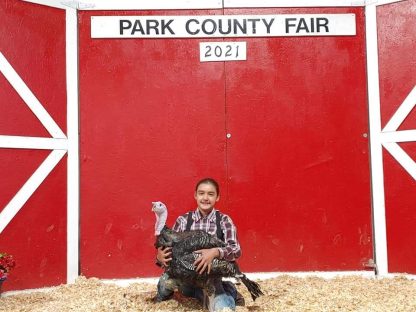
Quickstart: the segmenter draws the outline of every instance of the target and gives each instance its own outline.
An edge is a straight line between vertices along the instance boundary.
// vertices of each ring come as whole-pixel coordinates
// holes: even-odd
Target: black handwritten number
[[[226,48],[227,49],[226,52],[225,57],[229,57],[232,56],[232,49],[231,45],[227,45]]]
[[[238,44],[233,47],[232,45],[227,45],[224,47],[217,45],[206,45],[205,57],[208,58],[214,57],[219,58],[223,56],[227,58],[238,58],[239,56],[239,50],[240,46]]]
[[[220,57],[222,54],[222,50],[220,46],[216,46],[214,52],[216,57]]]
[[[206,46],[207,50],[205,53],[205,57],[211,57],[211,51],[212,47],[208,45]]]

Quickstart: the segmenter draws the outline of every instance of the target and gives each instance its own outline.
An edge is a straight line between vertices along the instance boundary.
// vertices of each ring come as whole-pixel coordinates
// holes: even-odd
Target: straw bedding
[[[286,276],[281,276],[276,278],[259,281],[265,295],[253,302],[244,286],[238,284],[238,289],[245,298],[247,304],[243,307],[238,306],[236,312],[249,311],[381,311],[389,311],[412,312],[416,311],[416,281],[400,277],[385,279],[373,279],[353,276],[330,279],[324,279],[315,277],[301,278]],[[23,293],[0,297],[0,311],[15,312],[31,312],[46,311],[67,312],[88,311],[95,312],[118,311],[122,312],[135,311],[167,312],[198,311],[203,311],[199,303],[193,299],[186,298],[177,293],[172,300],[159,303],[154,303],[152,299],[155,295],[155,284],[133,283],[126,287],[105,283],[97,279],[80,277],[75,284],[53,287],[50,291]]]

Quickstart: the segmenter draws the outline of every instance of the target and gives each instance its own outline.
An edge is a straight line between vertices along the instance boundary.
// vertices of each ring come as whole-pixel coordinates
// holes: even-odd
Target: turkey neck
[[[167,218],[168,214],[167,211],[162,211],[162,212],[158,214],[156,212],[156,219],[155,230],[155,234],[156,236],[159,235],[166,223]]]

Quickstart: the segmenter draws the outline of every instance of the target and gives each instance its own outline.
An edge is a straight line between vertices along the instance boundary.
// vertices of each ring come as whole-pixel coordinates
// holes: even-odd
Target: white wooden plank
[[[380,109],[379,76],[378,53],[376,8],[375,4],[365,7],[366,17],[366,37],[367,59],[367,70],[369,111],[370,131],[371,172],[372,192],[373,216],[375,256],[375,261],[378,270],[378,274],[385,275],[388,273],[388,263],[387,244],[386,227],[385,204],[384,181],[381,136],[381,116]]]
[[[404,131],[384,132],[383,131],[382,135],[381,139],[383,143],[396,142],[416,142],[416,130],[402,130]]]
[[[415,106],[416,104],[416,86],[414,86],[412,90],[409,94],[386,125],[383,130],[385,132],[394,131],[398,129],[401,124],[406,118],[410,113]]]
[[[274,0],[258,0],[260,1],[252,0],[224,0],[224,8],[252,8],[283,7],[343,7],[362,6],[366,5],[364,0],[360,1],[360,0],[355,1],[347,0],[338,0],[340,1],[332,0]]]
[[[125,0],[87,0],[85,1],[78,1],[78,9],[83,10],[151,10],[174,9],[218,9],[222,8],[222,0],[205,0],[201,1],[187,0],[157,0],[147,1]]]
[[[55,138],[66,138],[65,134],[62,131],[42,105],[36,97],[17,73],[1,52],[0,53],[0,70],[8,81],[40,121],[49,133]]]
[[[61,3],[63,2],[59,0],[23,0],[21,1],[33,3],[46,6],[57,8],[64,9],[67,7]]]
[[[74,9],[66,9],[66,70],[67,92],[67,109],[68,141],[67,189],[67,283],[74,283],[79,274],[79,269],[78,265],[79,261],[79,128],[78,77],[78,42],[77,11]]]
[[[46,149],[51,150],[56,149],[63,150],[67,150],[67,140],[65,139],[44,138],[38,137],[9,136],[0,135],[0,148],[15,148],[20,149],[18,148],[27,149]]]
[[[44,161],[12,199],[0,213],[0,233],[1,233],[23,206],[39,186],[54,168],[65,154],[67,152],[64,150],[53,150]]]
[[[392,143],[383,143],[383,145],[387,150],[411,176],[416,180],[416,164],[414,160],[396,143],[390,142]]]
[[[398,2],[409,1],[407,0],[366,0],[369,2],[373,3],[378,6],[383,5],[390,4]]]
[[[216,9],[223,8],[222,0],[206,0],[202,1],[182,0],[156,0],[144,2],[140,2],[135,0],[87,0],[83,1],[67,0],[21,0],[23,1],[56,8],[65,9],[69,7],[81,10],[148,10],[171,9]],[[224,8],[240,8],[283,7],[344,7],[374,5],[382,5],[405,1],[405,0],[314,0],[309,1],[305,0],[250,0],[224,0]]]

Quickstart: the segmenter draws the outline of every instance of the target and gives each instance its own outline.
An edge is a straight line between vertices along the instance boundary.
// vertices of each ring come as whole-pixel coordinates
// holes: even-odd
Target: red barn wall
[[[416,84],[416,56],[414,52],[416,48],[416,22],[415,17],[416,1],[404,1],[396,3],[378,7],[377,13],[380,78],[380,92],[382,127],[384,127]],[[386,211],[389,272],[416,273],[416,242],[414,238],[416,234],[415,224],[416,218],[414,211],[416,204],[416,184],[414,180],[386,150],[383,155],[384,161]],[[414,108],[401,125],[398,130],[416,130],[416,112]],[[416,159],[416,142],[398,143],[414,161]]]
[[[114,15],[113,12],[80,12],[80,96],[81,138],[81,274],[108,278],[157,275],[161,272],[154,264],[153,232],[154,216],[150,211],[151,201],[164,200],[170,209],[168,224],[172,224],[177,215],[195,208],[193,189],[197,180],[205,176],[212,176],[220,181],[223,194],[218,208],[231,215],[238,227],[243,251],[242,268],[246,271],[362,270],[372,255],[371,218],[368,142],[368,118],[366,92],[365,46],[363,8],[316,9],[276,9],[224,10],[224,14],[345,13],[356,13],[357,36],[341,37],[255,38],[229,39],[225,41],[247,41],[248,61],[203,63],[199,62],[199,42],[207,39],[92,39],[90,33],[90,17],[96,15]],[[222,10],[198,11],[117,12],[116,15],[192,15],[223,14]],[[108,270],[116,265],[119,270]]]
[[[195,208],[193,194],[195,183],[202,177],[211,176],[221,183],[221,198],[218,208],[231,216],[238,227],[243,253],[241,268],[247,272],[290,271],[333,271],[364,270],[373,256],[370,191],[367,92],[365,56],[364,8],[291,8],[287,9],[253,9],[79,12],[80,190],[80,274],[102,278],[123,278],[157,276],[161,270],[154,265],[154,215],[150,210],[152,201],[163,200],[169,207],[168,225],[172,225],[178,215]],[[355,13],[357,34],[353,36],[200,39],[91,39],[90,17],[100,15],[167,15]],[[64,132],[66,128],[65,53],[65,11],[18,1],[7,0],[0,3],[0,50]],[[0,252],[7,251],[15,256],[17,266],[8,282],[3,285],[5,290],[51,286],[66,282],[66,158],[64,158],[41,185],[0,235]],[[384,126],[415,84],[415,43],[414,0],[377,7],[382,122]],[[386,151],[384,161],[389,271],[415,273],[414,236],[414,181]],[[0,148],[0,210],[4,207],[51,151]],[[6,79],[0,74],[0,135],[51,137]],[[247,61],[201,63],[199,59],[199,41],[247,41]],[[416,129],[414,110],[401,126],[399,130]],[[415,160],[416,154],[415,143],[401,143],[401,147]]]
[[[7,0],[0,2],[0,51],[43,105],[62,130],[66,132],[65,42],[65,11],[18,1]],[[3,290],[33,288],[60,284],[66,282],[66,162],[65,157],[44,181],[0,235],[0,252],[7,252],[13,255],[17,264],[7,282],[3,284]],[[9,149],[0,148],[0,212],[6,206],[16,193],[51,152],[47,150]],[[2,74],[0,74],[0,135],[51,137],[46,130]]]

